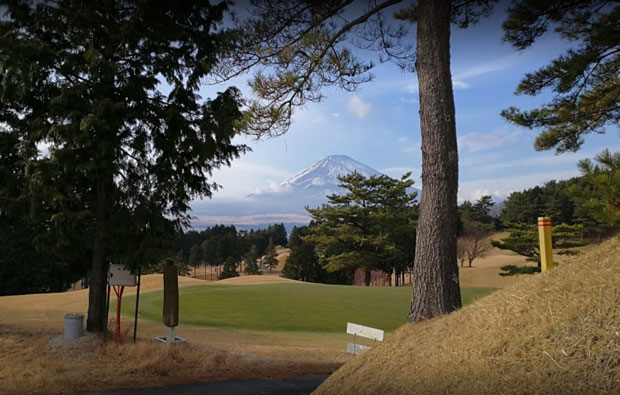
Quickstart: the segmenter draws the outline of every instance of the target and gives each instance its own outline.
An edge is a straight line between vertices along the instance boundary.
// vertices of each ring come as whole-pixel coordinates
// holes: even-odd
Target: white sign
[[[370,347],[358,344],[351,343],[347,343],[347,353],[350,353],[356,355],[360,355],[364,352],[371,348]]]
[[[110,268],[108,274],[109,284],[115,286],[136,286],[136,276],[134,275],[128,270],[124,268],[124,265],[120,264],[110,264]]]
[[[363,337],[377,341],[383,341],[384,337],[384,331],[379,329],[373,328],[352,323],[347,323],[347,333],[349,334]]]

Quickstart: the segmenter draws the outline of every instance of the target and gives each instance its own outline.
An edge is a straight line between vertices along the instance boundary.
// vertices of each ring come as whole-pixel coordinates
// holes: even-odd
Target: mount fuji
[[[366,177],[383,175],[379,171],[345,155],[331,155],[324,158],[274,187],[262,189],[250,194],[241,202],[224,202],[206,201],[193,206],[194,214],[198,214],[192,224],[196,229],[221,223],[235,225],[238,229],[259,228],[265,227],[271,224],[283,222],[289,230],[294,225],[306,225],[311,219],[304,207],[317,207],[327,202],[327,195],[346,192],[343,188],[339,187],[340,182],[337,177],[357,172]],[[420,191],[415,188],[411,188],[410,192],[417,191],[420,197]]]
[[[284,181],[276,188],[259,193],[262,194],[294,194],[303,199],[305,197],[317,197],[323,203],[327,200],[324,196],[338,192],[343,192],[344,190],[338,186],[340,182],[337,177],[356,172],[366,177],[383,175],[380,172],[345,155],[331,155],[326,157],[290,178]],[[306,205],[312,205],[308,203]]]

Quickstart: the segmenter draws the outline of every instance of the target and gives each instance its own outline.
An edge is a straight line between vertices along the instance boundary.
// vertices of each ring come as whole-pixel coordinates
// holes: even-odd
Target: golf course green
[[[343,332],[348,321],[389,331],[394,330],[405,323],[411,299],[411,288],[346,286],[304,283],[278,283],[272,284],[229,285],[209,284],[180,288],[180,324],[260,331],[297,331],[320,332]],[[162,321],[163,292],[157,291],[140,295],[140,320]],[[467,304],[493,291],[493,288],[462,288],[463,303]],[[135,296],[124,297],[122,309],[124,316],[134,316]]]

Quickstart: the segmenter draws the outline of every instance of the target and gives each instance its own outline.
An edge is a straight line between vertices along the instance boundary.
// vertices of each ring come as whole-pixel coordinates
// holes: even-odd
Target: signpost
[[[141,272],[141,268],[138,269],[138,278],[123,266],[123,264],[110,264],[108,276],[108,287],[107,304],[109,312],[109,308],[110,291],[113,289],[117,297],[115,334],[115,340],[120,343],[121,341],[121,332],[120,328],[121,310],[122,298],[125,286],[137,286],[136,305],[135,310],[134,333],[133,338],[134,344],[136,340],[139,296]],[[107,335],[107,324],[106,326],[106,337]]]
[[[382,330],[353,323],[348,322],[347,325],[347,333],[354,336],[354,343],[347,343],[347,352],[355,355],[359,355],[368,350],[370,347],[362,345],[356,343],[356,337],[358,336],[370,339],[375,342],[384,340],[384,331]]]

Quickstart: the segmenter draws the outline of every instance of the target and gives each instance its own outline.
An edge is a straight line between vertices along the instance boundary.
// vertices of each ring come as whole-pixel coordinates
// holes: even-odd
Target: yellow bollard
[[[538,217],[538,224],[539,234],[540,248],[541,268],[542,272],[551,269],[553,266],[552,248],[551,229],[551,222],[550,217]]]

